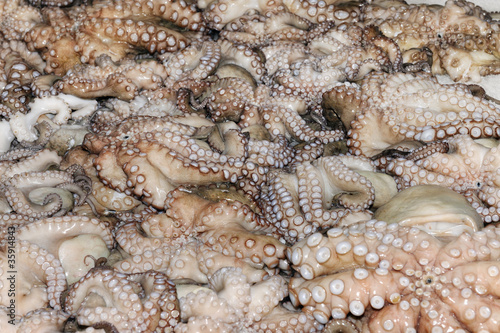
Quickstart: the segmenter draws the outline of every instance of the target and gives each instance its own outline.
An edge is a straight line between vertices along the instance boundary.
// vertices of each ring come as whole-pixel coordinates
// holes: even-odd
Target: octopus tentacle
[[[291,298],[294,303],[306,305],[319,322],[324,322],[331,317],[342,319],[349,313],[359,316],[371,306],[376,312],[369,314],[374,327],[397,327],[401,325],[417,325],[415,314],[421,311],[420,327],[471,325],[466,313],[470,313],[472,304],[481,304],[483,294],[474,292],[467,294],[474,282],[479,283],[480,287],[487,289],[492,278],[487,272],[497,272],[498,268],[494,260],[499,253],[490,246],[497,236],[493,227],[471,234],[465,233],[448,243],[444,243],[424,232],[414,228],[409,229],[395,224],[388,225],[384,222],[371,221],[362,225],[362,229],[352,228],[348,231],[340,229],[330,229],[326,237],[319,234],[313,234],[308,238],[294,245],[288,253],[289,258],[302,277],[293,279],[290,283]],[[460,314],[456,320],[439,322],[435,322],[433,311],[442,306],[450,312],[457,310]],[[396,317],[388,317],[403,309],[413,320],[401,321]],[[460,310],[451,301],[456,298],[467,305]],[[489,251],[479,253],[474,250],[479,246],[486,246]],[[352,293],[365,287],[369,286],[363,294]],[[480,325],[492,325],[486,320],[481,320]],[[461,301],[470,296],[475,302]],[[350,263],[348,271],[344,271],[346,263]],[[489,311],[495,311],[495,307],[488,306]],[[376,281],[384,281],[384,288]],[[464,272],[474,272],[470,277]]]
[[[18,290],[20,296],[25,296],[17,298],[17,313],[22,316],[32,310],[49,306],[57,310],[61,308],[60,297],[61,293],[65,290],[67,285],[63,269],[60,262],[51,253],[35,244],[25,241],[18,241],[14,249],[18,261],[16,268],[18,274],[22,274],[26,279],[20,287],[24,290]],[[2,276],[3,283],[7,283],[7,271],[9,271],[7,264],[7,254],[2,250],[1,257],[1,262],[4,272]]]

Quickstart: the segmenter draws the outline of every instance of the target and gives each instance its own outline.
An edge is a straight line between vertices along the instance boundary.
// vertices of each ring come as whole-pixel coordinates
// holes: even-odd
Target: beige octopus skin
[[[210,0],[191,1],[175,0],[0,0],[0,285],[0,330],[103,333],[204,332],[313,332],[349,329],[367,332],[495,331],[499,324],[496,283],[499,273],[499,233],[495,225],[482,226],[499,219],[498,167],[499,107],[474,86],[463,84],[499,71],[499,24],[480,8],[463,0],[450,0],[443,6],[411,6],[402,1]],[[384,202],[397,203],[392,197],[398,189],[437,181],[438,193],[451,192],[474,214],[475,229],[443,240],[417,229],[368,220]],[[16,228],[19,292],[16,326],[6,328],[8,227]],[[52,135],[73,126],[88,133],[82,142]],[[441,85],[432,74],[446,74],[461,84]]]
[[[113,325],[119,332],[130,333],[138,331],[151,332],[156,329],[169,329],[177,323],[179,315],[178,304],[175,287],[163,274],[152,271],[138,274],[126,275],[107,268],[96,268],[88,272],[86,276],[71,287],[65,301],[64,308],[66,312],[74,315],[79,314],[78,319],[80,324],[90,326],[102,322],[107,322]]]
[[[331,318],[343,319],[350,313],[360,317],[371,307],[366,329],[371,332],[409,331],[454,330],[487,331],[494,332],[499,324],[498,305],[490,300],[488,294],[494,293],[497,277],[500,273],[498,229],[492,226],[471,234],[465,233],[448,243],[444,243],[420,230],[374,220],[345,230],[333,228],[324,236],[317,233],[295,244],[287,254],[293,266],[302,275],[290,281],[290,294],[295,305],[303,305],[305,311],[313,314],[318,321],[325,323]]]
[[[258,215],[252,212],[249,207],[238,202],[230,203],[226,201],[214,203],[179,189],[169,193],[166,213],[147,216],[141,223],[141,228],[147,237],[142,235],[135,223],[126,224],[117,230],[116,238],[121,248],[132,257],[114,264],[117,270],[124,272],[138,272],[150,269],[166,272],[170,277],[178,279],[189,279],[206,284],[208,277],[225,264],[242,268],[249,282],[262,281],[268,274],[260,269],[264,266],[275,269],[284,258],[286,246],[270,235],[277,234],[274,227]]]
[[[444,6],[408,5],[401,3],[394,6],[387,6],[381,2],[367,8],[365,18],[367,22],[379,26],[384,35],[393,39],[399,46],[405,57],[412,62],[418,62],[419,54],[423,54],[425,48],[432,50],[432,61],[429,68],[433,74],[442,74],[447,73],[453,80],[464,82],[470,81],[479,82],[482,76],[499,73],[498,44],[498,27],[496,23],[488,19],[488,13],[471,2],[461,1],[443,1]]]
[[[373,204],[375,196],[375,190],[369,179],[362,175],[358,171],[376,172],[374,166],[370,160],[362,157],[344,156],[332,156],[330,157],[322,157],[312,162],[306,161],[295,166],[296,170],[295,174],[274,171],[262,189],[262,198],[259,202],[267,219],[278,225],[286,240],[292,244],[322,228],[330,228],[333,221],[365,218],[369,218],[371,214],[365,210]],[[329,209],[332,200],[337,200],[341,208]]]
[[[347,84],[334,88],[325,94],[326,101],[333,106],[337,106],[343,122],[350,129],[348,143],[351,153],[355,155],[374,156],[386,149],[396,148],[412,141],[430,142],[447,138],[460,133],[469,134],[474,138],[498,137],[500,129],[498,121],[500,109],[497,105],[484,99],[473,96],[469,88],[463,85],[445,85],[438,83],[436,78],[424,73],[407,74],[403,73],[389,74],[379,72],[369,74],[357,85]]]
[[[499,210],[498,177],[499,169],[500,151],[496,140],[482,142],[474,139],[467,135],[457,135],[444,141],[449,147],[447,152],[437,152],[430,155],[414,159],[398,158],[390,162],[387,167],[387,172],[395,176],[401,189],[421,184],[434,184],[450,188],[465,195],[474,207],[486,222],[496,221],[500,219]]]
[[[202,323],[209,317],[211,321],[206,323],[206,329],[219,327],[223,327],[225,332],[237,331],[246,329],[259,332],[268,329],[276,329],[279,325],[295,332],[314,332],[320,329],[321,325],[311,326],[310,320],[305,319],[306,314],[288,310],[280,306],[279,303],[288,293],[285,279],[278,275],[273,276],[266,280],[255,283],[249,283],[240,269],[232,267],[224,267],[214,273],[209,280],[209,288],[197,288],[190,292],[187,286],[186,294],[181,296],[179,302],[183,318],[187,323],[180,324],[175,328],[175,332],[190,332],[203,327],[195,328]],[[254,325],[248,325],[252,321],[256,321]],[[272,322],[279,322],[279,324],[272,324]],[[233,295],[240,296],[234,299]]]

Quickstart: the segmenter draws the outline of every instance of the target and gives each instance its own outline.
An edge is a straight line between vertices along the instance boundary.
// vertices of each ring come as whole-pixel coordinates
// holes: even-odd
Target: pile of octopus
[[[396,0],[0,0],[0,333],[73,332],[102,333],[219,332],[496,333],[500,326],[500,146],[500,102],[490,84],[500,72],[500,15],[467,0],[443,0],[438,4],[416,4]]]

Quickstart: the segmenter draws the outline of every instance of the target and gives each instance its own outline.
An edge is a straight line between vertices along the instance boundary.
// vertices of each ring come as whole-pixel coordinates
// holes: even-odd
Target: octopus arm
[[[24,240],[37,244],[52,253],[58,255],[58,248],[65,239],[70,239],[81,234],[94,234],[100,236],[104,241],[108,249],[112,249],[114,245],[113,236],[110,229],[106,224],[99,220],[81,216],[73,216],[72,218],[68,217],[59,217],[45,218],[26,225],[18,230],[18,238]],[[50,237],[42,237],[48,233],[48,229],[50,233]]]
[[[139,254],[129,256],[113,265],[117,272],[128,273],[140,273],[148,270],[163,271],[167,270],[169,266],[170,262],[170,250],[165,248],[157,248],[153,250],[146,250]]]
[[[64,311],[74,314],[81,312],[93,312],[93,308],[97,307],[111,319],[113,324],[119,329],[124,330],[129,329],[128,325],[133,321],[132,319],[138,310],[142,309],[141,300],[137,297],[129,297],[134,294],[132,288],[127,289],[129,282],[124,274],[118,273],[102,272],[98,269],[89,272],[81,279],[75,283],[69,291],[65,301]],[[81,325],[92,325],[100,321],[100,316],[87,317],[83,316],[78,316],[78,320]],[[119,311],[114,316],[112,310],[114,308]],[[130,309],[123,303],[130,303]],[[107,276],[113,276],[114,278],[104,278]],[[126,301],[122,298],[127,294]]]
[[[228,333],[233,332],[235,328],[230,324],[227,323],[220,320],[214,319],[206,315],[204,316],[189,317],[186,322],[179,323],[175,328],[174,332],[179,333],[200,333],[209,332]]]
[[[398,304],[385,307],[379,311],[373,313],[363,324],[363,329],[369,332],[389,332],[394,330],[404,332],[413,330],[420,331],[430,331],[434,330],[453,331],[459,331],[464,329],[464,325],[456,318],[452,307],[444,303],[439,299],[426,299],[421,302],[417,299],[406,295]]]
[[[371,269],[358,268],[350,271],[319,277],[308,281],[301,278],[292,278],[289,285],[289,290],[292,301],[296,306],[300,304],[306,307],[320,323],[325,323],[332,317],[338,319],[345,318],[349,312],[356,316],[364,315],[366,309],[372,308],[377,309],[383,308],[387,304],[396,304],[400,302],[402,295],[408,292],[405,276],[399,272],[390,272],[383,268]]]
[[[22,274],[23,279],[18,286],[17,294],[24,297],[17,298],[18,313],[24,313],[37,308],[43,308],[49,306],[57,310],[61,308],[60,297],[67,285],[63,269],[59,260],[47,251],[35,244],[25,241],[19,241],[16,246],[16,256],[19,261],[17,268],[19,274]],[[7,257],[2,254],[2,266],[7,264]],[[7,289],[2,288],[2,293],[7,293]],[[4,281],[2,285],[8,285],[8,281]],[[9,270],[5,265],[4,272]],[[34,256],[35,252],[38,255]],[[7,277],[5,274],[3,278]]]
[[[274,275],[263,281],[255,284],[250,288],[250,293],[251,301],[248,306],[248,312],[246,317],[254,321],[259,321],[271,313],[275,307],[279,305],[280,301],[284,299],[288,294],[287,284],[284,278],[279,275]]]
[[[144,307],[143,315],[147,315],[150,319],[149,323],[148,330],[162,330],[167,331],[178,323],[180,318],[180,308],[177,296],[176,286],[173,282],[169,281],[163,273],[151,271],[127,276],[129,281],[139,283],[146,296],[142,300]],[[148,304],[152,304],[151,308]]]
[[[282,327],[286,327],[294,332],[298,332],[302,333],[309,332],[309,333],[322,331],[323,325],[317,322],[312,315],[289,309],[280,304],[272,309],[271,312],[264,317],[258,322],[254,323],[252,327],[259,332],[274,328],[276,331]]]
[[[454,286],[462,290],[468,288],[479,296],[486,295],[491,295],[497,298],[500,298],[500,293],[497,291],[500,286],[500,282],[497,277],[499,275],[500,265],[495,261],[479,261],[477,262],[469,263],[455,268],[454,270],[446,272],[444,275],[447,281],[453,283]]]
[[[373,204],[375,197],[375,191],[369,179],[358,173],[356,169],[361,170],[373,171],[375,167],[366,159],[357,159],[356,161],[348,156],[342,156],[340,157],[326,157],[318,159],[315,163],[320,170],[323,177],[327,179],[328,188],[330,188],[328,197],[332,197],[330,193],[342,193],[338,199],[343,206],[353,209],[365,209],[369,207]]]
[[[436,256],[435,261],[439,266],[446,270],[452,265],[456,266],[470,263],[479,260],[483,260],[487,261],[496,260],[500,257],[500,252],[497,247],[498,241],[496,234],[489,226],[484,230],[486,234],[478,234],[476,233],[471,236],[469,233],[463,233],[451,242],[443,246],[443,250]],[[478,243],[479,240],[482,243]]]
[[[152,153],[148,154],[148,162],[163,175],[168,175],[168,177],[173,184],[194,184],[203,185],[218,182],[228,181],[221,166],[214,163],[198,163],[186,158],[172,150],[165,148],[159,148],[157,153]]]
[[[198,214],[195,218],[197,230],[201,231],[199,237],[205,244],[226,255],[235,256],[239,259],[250,259],[252,263],[259,264],[263,263],[270,267],[274,267],[279,264],[279,260],[285,258],[285,250],[286,246],[277,239],[272,236],[260,234],[262,229],[268,229],[267,225],[261,226],[259,223],[260,219],[252,212],[249,207],[238,202],[231,203],[223,201],[218,203],[205,206]]]
[[[274,1],[262,0],[249,2],[244,0],[232,1],[217,0],[210,3],[204,12],[205,19],[210,23],[212,28],[220,30],[227,24],[232,21],[237,19],[248,11],[254,10],[264,14],[265,13],[274,9],[273,6],[277,6]]]
[[[189,279],[201,283],[206,283],[208,279],[206,271],[202,271],[200,257],[199,255],[202,250],[202,244],[200,244],[199,240],[194,240],[192,241],[188,241],[183,244],[174,244],[172,252],[170,256],[170,263],[166,273],[170,279]]]
[[[235,256],[240,259],[248,258],[255,264],[263,263],[270,267],[275,267],[279,264],[279,260],[284,258],[285,245],[280,242],[272,236],[258,235],[247,232],[244,229],[236,227],[226,226],[224,228],[207,231],[200,235],[200,239],[215,250],[219,251],[226,255]]]
[[[196,6],[191,5],[184,1],[179,1],[171,0],[165,1],[161,0],[147,1],[142,0],[130,1],[115,0],[107,4],[102,4],[91,9],[90,16],[95,17],[120,18],[124,19],[128,17],[160,18],[173,23],[180,27],[196,31],[204,31],[205,27],[203,19],[202,13],[197,10]]]
[[[124,100],[132,100],[137,94],[137,87],[132,80],[121,73],[114,73],[102,79],[81,77],[70,75],[65,76],[62,80],[57,82],[54,86],[57,91],[82,98],[115,97]]]
[[[188,294],[180,299],[180,303],[181,313],[183,321],[191,320],[191,318],[201,318],[202,316],[210,314],[211,321],[212,320],[224,323],[233,323],[237,321],[238,317],[234,308],[229,305],[227,300],[218,296],[217,293],[210,289],[200,290]]]
[[[321,23],[327,21],[333,21],[339,25],[344,22],[356,22],[361,14],[361,10],[359,7],[348,2],[343,4],[337,4],[335,0],[333,3],[329,2],[321,3],[311,3],[305,0],[284,0],[283,3],[288,10],[292,13],[316,23]]]
[[[416,255],[423,256],[427,263],[436,259],[429,253],[436,253],[441,243],[426,233],[417,229],[407,229],[396,234],[389,232],[380,239],[372,232],[367,232],[363,235],[356,233],[347,236],[343,234],[341,229],[333,228],[328,231],[326,236],[316,233],[297,243],[286,253],[294,268],[300,272],[302,277],[309,280],[324,274],[330,274],[348,268],[376,268],[382,262],[389,261],[401,271],[413,271],[420,268],[420,263],[415,260]],[[407,245],[402,249],[388,248],[385,244],[397,240],[397,244]],[[383,221],[379,226],[388,225]],[[389,227],[394,228],[395,224]]]
[[[373,109],[364,114],[360,114],[351,122],[350,126],[351,128],[348,133],[347,145],[353,155],[362,155],[370,157],[382,152],[389,147],[397,144],[406,140],[406,136],[386,125],[388,120],[386,115],[378,115]],[[395,122],[389,122],[390,126]]]
[[[292,136],[301,141],[319,141],[325,144],[343,139],[344,135],[342,131],[336,130],[314,130],[306,124],[305,120],[296,112],[293,111],[289,108],[279,107],[275,112],[281,119],[288,133],[290,133]]]
[[[128,183],[127,182],[127,176],[121,167],[115,154],[110,150],[103,150],[94,160],[94,165],[96,169],[98,176],[105,185],[112,187],[112,188],[121,192],[124,192],[126,188],[124,184]]]
[[[439,326],[445,326],[447,324],[454,328],[463,327],[472,332],[478,332],[482,330],[489,331],[494,331],[500,324],[500,301],[496,298],[485,297],[483,293],[478,293],[478,289],[468,288],[443,288],[441,292],[440,299],[450,310],[450,314],[441,315],[440,317],[444,317],[444,325],[435,318]],[[430,319],[424,317],[424,323],[432,320],[431,311],[427,311],[427,317],[431,317]],[[459,323],[454,322],[454,317]]]
[[[400,178],[399,187],[406,188],[420,184],[434,184],[448,187],[448,188],[460,190],[462,186],[459,185],[454,177],[443,175],[438,172],[434,172],[421,167],[416,163],[414,161],[402,159],[395,159],[394,161],[390,162],[386,169],[388,173]]]
[[[20,322],[15,331],[12,331],[12,333],[18,332],[32,332],[38,330],[46,330],[51,332],[55,332],[63,330],[66,323],[69,317],[69,315],[63,311],[59,310],[47,309],[36,309],[38,310],[31,311],[21,318]],[[11,333],[10,331],[0,325],[0,329],[1,327],[3,332]],[[9,322],[6,318],[5,323]],[[7,324],[12,327],[13,325]]]
[[[289,239],[293,239],[302,238],[306,235],[315,231],[319,225],[318,223],[308,223],[306,219],[302,214],[302,208],[300,204],[298,192],[298,181],[295,176],[284,172],[273,172],[268,175],[268,185],[263,188],[261,204],[263,210],[268,218],[273,221],[279,221],[277,225],[279,230]],[[280,207],[286,207],[284,212],[280,211]],[[303,214],[308,214],[305,210]]]
[[[152,152],[150,149],[145,157],[140,154],[130,156],[122,155],[120,159],[127,163],[123,170],[127,178],[128,191],[134,194],[143,201],[149,203],[158,209],[162,209],[164,205],[164,201],[168,192],[175,188],[175,173],[180,169],[185,166],[179,160],[169,154],[168,149],[164,148],[163,151]],[[159,157],[163,155],[163,159]]]
[[[249,283],[254,283],[262,280],[269,275],[263,268],[263,264],[257,264],[247,259],[243,258],[242,259],[235,257],[227,256],[217,251],[215,251],[209,246],[202,244],[199,249],[197,256],[200,269],[207,275],[212,275],[218,270],[224,267],[233,267],[241,269],[243,274],[246,276]]]
[[[122,225],[116,232],[115,239],[122,249],[131,255],[137,255],[145,252],[146,251],[152,251],[157,248],[161,246],[163,242],[163,238],[155,237],[146,237],[140,232],[138,224],[133,222]]]

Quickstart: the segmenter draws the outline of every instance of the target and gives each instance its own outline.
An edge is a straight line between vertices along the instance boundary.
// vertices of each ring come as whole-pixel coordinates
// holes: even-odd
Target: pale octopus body
[[[294,305],[303,305],[305,311],[313,314],[318,321],[325,323],[331,318],[344,319],[350,314],[358,317],[367,312],[367,318],[361,319],[364,330],[371,332],[462,331],[483,331],[494,332],[499,324],[499,307],[486,296],[494,291],[500,268],[498,261],[498,231],[494,226],[472,234],[465,233],[448,243],[443,242],[419,229],[405,227],[378,221],[370,221],[365,224],[347,229],[330,229],[325,236],[317,233],[296,244],[290,249],[289,258],[301,277],[293,278],[289,285]]]
[[[475,85],[484,75],[500,73],[500,26],[495,15],[465,0],[449,0],[443,5],[410,5],[401,0],[341,0],[319,1],[291,0],[112,0],[0,0],[0,315],[0,330],[7,332],[85,332],[90,333],[217,332],[497,332],[500,325],[498,295],[500,233],[495,224],[500,218],[499,162],[500,112],[499,102]],[[8,310],[12,253],[16,255],[16,314],[11,318]],[[444,85],[434,75],[443,73],[458,83]]]

